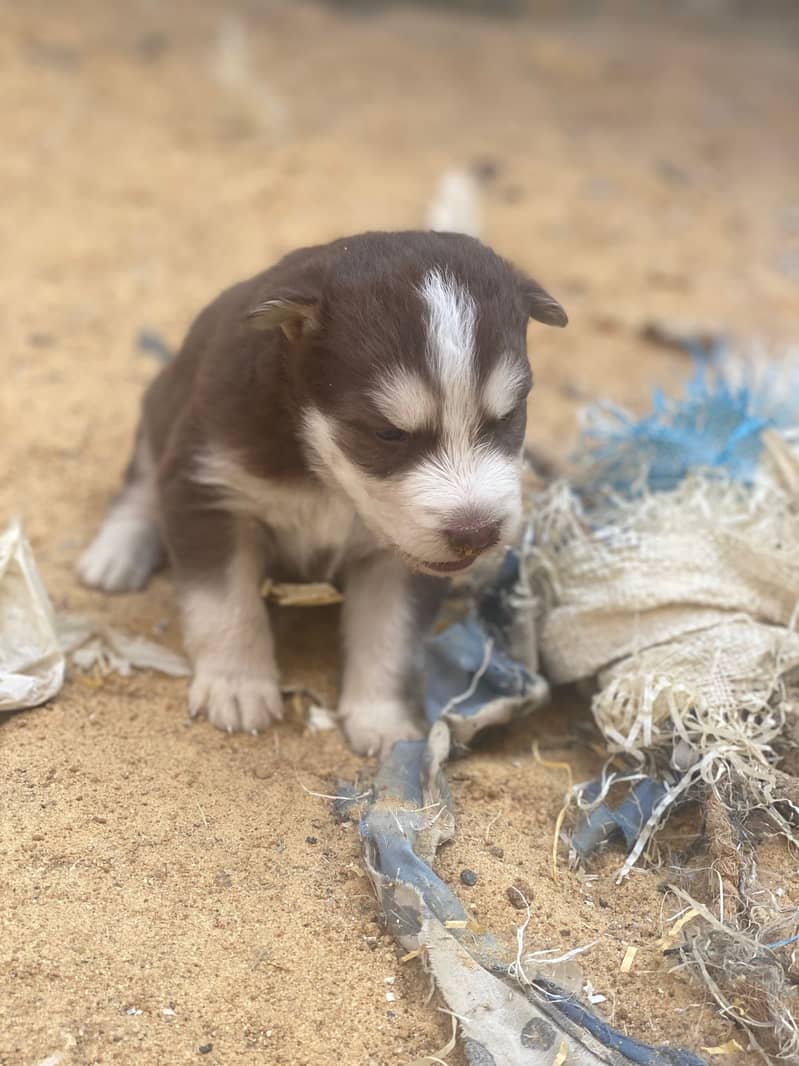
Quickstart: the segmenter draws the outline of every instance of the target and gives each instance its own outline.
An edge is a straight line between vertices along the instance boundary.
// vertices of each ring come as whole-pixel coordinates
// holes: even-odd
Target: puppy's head
[[[526,404],[532,381],[526,350],[526,329],[529,318],[553,325],[566,325],[566,313],[550,295],[478,241],[459,235],[428,233],[367,234],[289,257],[277,269],[272,290],[250,315],[257,328],[280,327],[285,335],[287,368],[295,385],[303,436],[311,463],[349,495],[365,524],[386,544],[398,550],[412,568],[444,575],[467,567],[484,551],[515,536],[521,517],[520,465],[526,424]]]

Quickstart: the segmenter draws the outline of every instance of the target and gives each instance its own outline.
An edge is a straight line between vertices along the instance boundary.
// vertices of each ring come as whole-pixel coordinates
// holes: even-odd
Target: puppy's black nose
[[[476,556],[498,543],[500,532],[500,522],[470,522],[454,524],[445,530],[444,534],[451,548],[461,557]]]

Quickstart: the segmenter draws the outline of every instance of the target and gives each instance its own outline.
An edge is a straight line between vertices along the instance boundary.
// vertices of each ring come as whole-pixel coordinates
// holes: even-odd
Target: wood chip
[[[466,920],[449,920],[444,922],[445,929],[455,929],[459,930],[464,929],[479,935],[484,933],[488,930],[473,919]]]
[[[690,908],[687,912],[678,919],[674,923],[667,933],[657,941],[657,946],[663,951],[670,949],[677,942],[679,934],[685,925],[695,918],[699,916],[700,912],[694,908]]]
[[[261,588],[261,595],[280,606],[285,607],[311,607],[337,604],[343,602],[343,596],[335,587],[327,583],[275,583],[267,580]]]
[[[741,1052],[744,1050],[737,1040],[731,1039],[722,1045],[711,1047],[704,1046],[700,1049],[708,1055],[719,1057],[727,1056]]]
[[[621,972],[626,974],[631,971],[635,957],[639,949],[635,946],[630,946],[626,949],[620,968]]]
[[[415,958],[419,957],[421,953],[421,949],[417,948],[407,953],[400,958],[400,963],[403,964],[408,962]]]

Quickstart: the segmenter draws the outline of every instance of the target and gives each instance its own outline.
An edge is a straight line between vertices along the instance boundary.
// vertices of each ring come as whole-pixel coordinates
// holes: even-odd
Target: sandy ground
[[[224,285],[257,270],[293,246],[367,228],[419,225],[436,178],[449,165],[481,161],[496,173],[484,192],[486,238],[538,276],[566,304],[573,322],[567,331],[530,331],[538,387],[531,408],[530,438],[546,453],[565,453],[582,403],[599,394],[640,405],[653,381],[675,385],[688,371],[683,357],[644,343],[638,327],[658,313],[783,337],[796,330],[799,253],[796,26],[787,22],[724,20],[710,4],[671,20],[588,5],[554,5],[528,21],[453,18],[418,7],[345,14],[311,3],[31,1],[0,6],[0,93],[2,112],[0,260],[0,517],[21,513],[53,600],[178,646],[173,595],[166,576],[141,595],[108,599],[78,587],[74,560],[99,521],[124,465],[141,391],[158,366],[135,342],[140,328],[154,329],[175,345],[198,307]],[[32,1066],[55,1054],[66,1064],[404,1063],[447,1042],[451,1022],[425,999],[428,979],[383,939],[353,828],[336,824],[320,797],[361,768],[337,734],[309,735],[295,718],[263,737],[229,737],[185,719],[185,682],[141,674],[130,679],[72,679],[50,705],[0,723],[0,1064]],[[702,1046],[722,1044],[734,1031],[654,944],[675,907],[658,891],[663,875],[638,872],[616,890],[617,851],[602,858],[589,873],[550,877],[550,844],[566,777],[534,762],[531,741],[585,779],[599,764],[577,730],[587,711],[562,699],[525,726],[488,738],[452,770],[459,833],[441,855],[440,871],[455,885],[464,866],[480,875],[473,889],[459,888],[481,921],[509,938],[520,921],[504,890],[519,877],[528,884],[534,909],[527,943],[565,949],[596,940],[582,967],[616,1025],[642,1039]],[[285,676],[335,700],[336,611],[282,613],[279,622]],[[796,874],[796,861],[775,848],[767,871],[775,884]],[[632,974],[618,970],[627,945],[640,947]],[[671,830],[677,846],[688,847],[690,822]]]

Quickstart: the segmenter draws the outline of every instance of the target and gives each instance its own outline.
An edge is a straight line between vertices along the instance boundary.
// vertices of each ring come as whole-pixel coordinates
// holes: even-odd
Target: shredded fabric
[[[339,784],[335,805],[340,817],[358,817],[366,867],[390,932],[406,950],[406,958],[422,957],[459,1026],[466,1060],[475,1066],[494,1063],[506,1066],[551,1066],[558,1061],[581,1066],[703,1066],[702,1060],[682,1049],[649,1047],[616,1031],[583,1002],[563,978],[582,948],[551,958],[551,951],[521,959],[522,943],[515,958],[473,921],[459,899],[431,868],[438,846],[452,837],[455,825],[444,768],[453,751],[485,727],[534,710],[548,694],[547,684],[534,672],[537,661],[533,604],[518,553],[510,552],[493,581],[473,591],[474,605],[465,624],[458,621],[430,640],[427,662],[427,716],[432,724],[427,740],[397,742],[381,765],[369,792]],[[552,982],[553,968],[560,981]]]
[[[184,657],[144,637],[128,634],[114,627],[82,615],[72,613],[59,615],[56,619],[56,627],[61,648],[75,667],[82,671],[98,670],[104,674],[113,672],[128,677],[134,669],[154,670],[171,676],[180,677],[189,676],[189,667]]]
[[[340,785],[336,806],[340,818],[358,816],[366,865],[389,931],[412,957],[423,957],[450,1011],[459,1023],[466,1060],[475,1066],[492,1063],[508,1066],[551,1066],[563,1050],[561,1061],[580,1066],[704,1066],[703,1060],[683,1049],[650,1047],[614,1029],[571,992],[536,973],[531,981],[491,934],[476,926],[455,894],[431,869],[437,847],[453,835],[454,825],[450,797],[442,767],[449,754],[451,738],[447,724],[442,719],[433,725],[427,740],[397,742],[379,770],[367,797]],[[531,957],[530,964],[542,968],[542,961]]]
[[[639,778],[627,799],[610,808],[602,781],[577,789],[579,813],[572,842],[577,856],[587,858],[602,842],[621,835],[629,851],[618,876],[626,877],[677,802],[693,797],[704,810],[710,877],[707,893],[719,912],[696,904],[699,921],[686,927],[682,956],[720,1008],[747,1031],[750,1047],[764,1062],[799,1061],[799,1031],[787,972],[792,931],[781,937],[787,944],[764,955],[777,912],[758,885],[756,855],[747,826],[752,815],[795,843],[799,811],[799,782],[779,769],[780,758],[796,740],[799,697],[799,365],[795,351],[778,364],[725,358],[699,373],[679,402],[656,395],[652,413],[641,420],[606,407],[589,416],[580,473],[571,484],[559,481],[536,499],[523,563],[536,600],[544,674],[554,683],[590,680],[595,688],[591,710],[610,754],[620,757]]]

